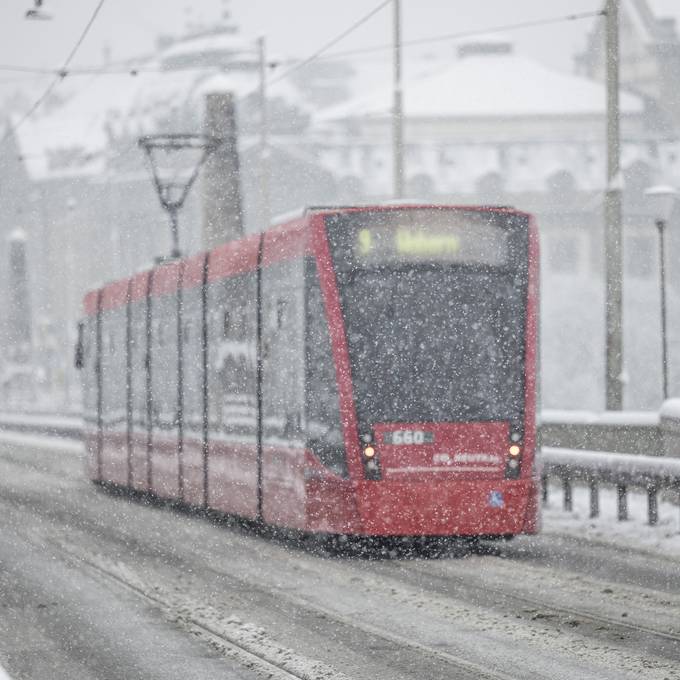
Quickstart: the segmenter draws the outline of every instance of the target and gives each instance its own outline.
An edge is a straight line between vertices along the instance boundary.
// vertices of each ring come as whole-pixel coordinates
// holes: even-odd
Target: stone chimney
[[[206,95],[204,133],[220,140],[220,145],[207,159],[203,173],[203,215],[202,248],[211,249],[224,242],[237,239],[243,235],[243,224],[237,132],[234,99],[232,93],[211,93]]]

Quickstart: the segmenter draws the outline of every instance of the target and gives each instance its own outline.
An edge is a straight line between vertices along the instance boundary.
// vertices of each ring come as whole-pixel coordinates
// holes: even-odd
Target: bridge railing
[[[53,436],[72,439],[81,439],[83,432],[83,421],[81,417],[77,416],[46,414],[37,414],[0,413],[0,430]]]
[[[577,482],[587,485],[589,489],[590,518],[598,517],[600,513],[599,491],[602,485],[616,488],[617,504],[617,516],[620,521],[628,520],[628,489],[633,488],[644,490],[647,495],[648,523],[654,526],[658,521],[658,495],[660,491],[668,489],[680,496],[680,458],[664,458],[641,455],[611,453],[544,447],[542,451],[542,488],[543,502],[547,504],[550,479],[558,479],[561,483],[563,491],[563,506],[565,511],[571,511],[573,507],[573,484]]]

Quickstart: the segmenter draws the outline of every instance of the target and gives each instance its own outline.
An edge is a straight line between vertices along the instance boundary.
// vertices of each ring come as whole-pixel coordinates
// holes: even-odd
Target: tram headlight
[[[369,443],[364,445],[362,449],[364,470],[366,479],[373,480],[381,480],[381,467],[377,451],[374,445]]]
[[[518,479],[520,474],[520,463],[522,451],[521,439],[513,440],[515,443],[510,444],[508,448],[508,457],[506,462],[505,475],[507,479]]]

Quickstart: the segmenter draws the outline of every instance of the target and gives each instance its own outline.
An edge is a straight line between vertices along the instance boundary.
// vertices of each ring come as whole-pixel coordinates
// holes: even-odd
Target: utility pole
[[[622,242],[623,238],[622,221],[622,179],[620,165],[619,86],[619,0],[606,0],[606,43],[605,47],[607,108],[607,180],[604,211],[605,222],[606,350],[606,410],[621,410],[623,405],[623,340],[622,325],[623,309]]]
[[[658,218],[655,222],[659,235],[659,260],[661,315],[662,366],[662,390],[663,400],[666,401],[669,395],[668,384],[668,344],[667,321],[666,283],[665,252],[664,234],[666,227],[666,221]]]
[[[269,226],[271,215],[270,193],[269,122],[267,95],[267,75],[266,44],[264,35],[257,39],[259,58],[259,80],[260,133],[259,152],[260,176],[260,216],[261,226],[263,230]]]
[[[394,0],[394,18],[393,27],[394,31],[393,80],[393,110],[392,114],[393,142],[393,187],[395,199],[403,198],[404,192],[404,157],[403,130],[403,101],[402,78],[402,66],[401,51],[402,47],[401,34],[401,0]]]

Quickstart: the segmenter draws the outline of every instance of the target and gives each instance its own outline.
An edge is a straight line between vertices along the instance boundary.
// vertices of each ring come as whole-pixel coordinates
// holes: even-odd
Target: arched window
[[[644,195],[644,190],[650,186],[653,182],[653,174],[651,166],[643,160],[636,160],[623,171],[624,181],[624,191],[631,197],[640,198]]]
[[[504,194],[505,183],[501,174],[496,172],[489,172],[478,179],[476,183],[476,191],[477,197],[480,203],[495,204],[502,203]]]
[[[364,195],[364,190],[363,181],[359,178],[355,176],[347,176],[340,179],[338,183],[338,199],[343,202],[350,203],[354,203],[362,199]]]
[[[433,178],[429,175],[423,173],[419,173],[410,178],[407,183],[407,193],[409,197],[418,198],[431,198],[435,193],[435,184]]]
[[[557,196],[572,195],[576,189],[576,181],[574,176],[568,170],[560,170],[555,172],[548,177],[546,182],[548,191]]]

